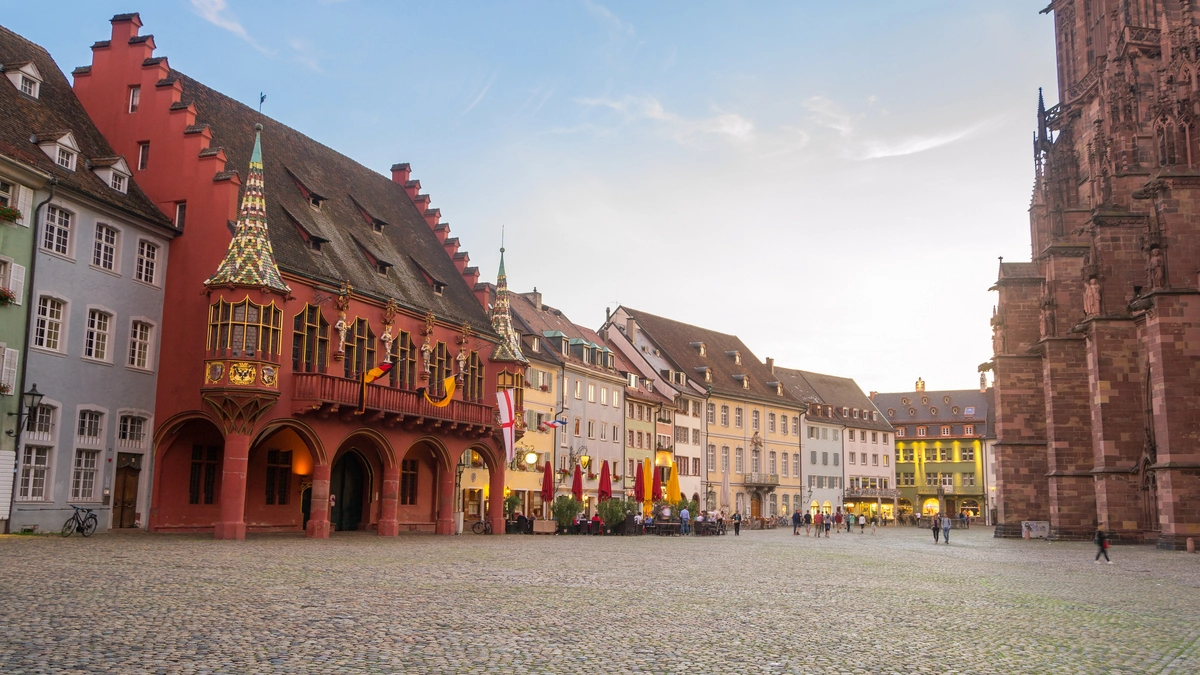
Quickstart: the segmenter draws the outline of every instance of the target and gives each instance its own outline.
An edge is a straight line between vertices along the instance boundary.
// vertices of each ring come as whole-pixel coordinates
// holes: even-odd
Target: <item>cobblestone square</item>
[[[0,613],[0,663],[5,673],[94,672],[133,673],[478,673],[1194,673],[1200,671],[1200,557],[1142,547],[1115,547],[1112,565],[1095,565],[1090,544],[993,539],[989,528],[952,532],[951,545],[934,545],[928,532],[909,527],[810,539],[783,529],[712,538],[520,536],[453,538],[417,535],[388,538],[349,532],[324,541],[288,536],[253,536],[244,542],[214,541],[207,537],[111,534],[92,537],[12,536],[0,538],[5,610]]]

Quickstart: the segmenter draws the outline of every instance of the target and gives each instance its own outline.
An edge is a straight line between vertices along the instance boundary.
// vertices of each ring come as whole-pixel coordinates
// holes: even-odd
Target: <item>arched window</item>
[[[275,307],[274,303],[265,306],[256,304],[247,299],[235,304],[229,303],[222,299],[210,306],[208,349],[212,356],[275,359],[281,354],[282,311]]]
[[[345,378],[357,379],[361,374],[374,367],[376,354],[375,337],[369,326],[369,322],[364,318],[358,318],[351,326],[345,347],[344,366]]]
[[[464,400],[475,401],[479,401],[484,396],[484,367],[479,357],[478,352],[472,351],[468,357],[466,363],[466,370],[464,374]]]
[[[293,371],[298,372],[324,372],[326,365],[329,337],[329,324],[324,318],[319,307],[307,304],[305,308],[295,315],[293,323],[293,346],[292,353]]]
[[[1156,135],[1158,151],[1159,164],[1165,166],[1179,164],[1180,146],[1179,148],[1177,128],[1172,120],[1165,118],[1156,125]]]
[[[394,366],[389,374],[391,386],[404,389],[412,389],[415,385],[417,369],[417,351],[409,333],[401,330],[392,343],[391,359]]]

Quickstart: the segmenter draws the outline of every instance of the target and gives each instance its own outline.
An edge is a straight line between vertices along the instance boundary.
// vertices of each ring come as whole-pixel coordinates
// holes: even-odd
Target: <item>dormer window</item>
[[[123,194],[127,192],[130,174],[129,168],[122,157],[115,156],[111,157],[97,158],[89,160],[88,165],[99,178],[112,189]]]
[[[747,389],[747,391],[750,387],[750,382],[748,377],[744,376],[742,380],[742,385],[743,389]]]
[[[726,355],[732,357],[734,360],[735,364],[740,365],[741,363],[741,358],[740,351],[736,350],[730,350],[726,351]]]
[[[631,388],[637,388],[638,384],[638,376],[634,373],[630,373],[627,375],[628,381],[628,386]]]
[[[123,175],[113,172],[110,178],[110,187],[119,192],[125,193],[127,189],[127,177]]]
[[[563,337],[561,341],[560,348],[560,353],[566,355],[569,350],[569,341],[567,338]]]
[[[535,336],[531,338],[530,347],[531,351],[536,353],[540,351],[540,342],[539,338]]]
[[[376,219],[371,222],[373,231],[377,233],[383,233],[386,223],[383,221]]]
[[[703,357],[706,356],[706,347],[704,342],[691,342],[690,345],[698,350],[699,356]]]
[[[20,79],[20,88],[23,93],[31,97],[36,98],[38,97],[39,89],[39,83],[30,77],[22,75]]]
[[[375,267],[377,274],[381,275],[386,277],[388,270],[392,265],[388,263],[381,261],[376,261]]]
[[[40,98],[40,86],[43,81],[40,71],[31,61],[19,64],[9,64],[5,66],[4,71],[14,86],[23,94],[32,98]]]
[[[705,369],[704,374],[704,379],[706,383],[712,383],[712,371],[708,369]]]
[[[614,357],[611,353],[606,355],[606,366],[611,369],[614,368]]]
[[[77,154],[60,146],[57,150],[55,161],[57,165],[70,171],[74,171]]]

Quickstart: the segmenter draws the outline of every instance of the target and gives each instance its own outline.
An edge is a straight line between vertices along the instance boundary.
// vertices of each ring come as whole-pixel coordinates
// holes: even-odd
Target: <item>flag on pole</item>
[[[515,391],[511,389],[503,389],[496,393],[498,409],[500,414],[501,430],[505,447],[507,462],[513,462],[515,455]]]
[[[567,423],[566,420],[560,420],[557,419],[553,420],[542,422],[541,426],[543,429],[548,428],[557,428],[566,426]]]
[[[358,406],[354,414],[365,414],[365,405],[366,385],[380,378],[391,370],[394,364],[390,362],[385,362],[363,373],[360,378],[360,386]]]
[[[454,375],[443,379],[443,386],[446,392],[444,398],[440,401],[436,401],[430,397],[428,391],[423,388],[421,390],[425,399],[432,405],[440,408],[448,406],[452,399],[456,386],[456,379]]]

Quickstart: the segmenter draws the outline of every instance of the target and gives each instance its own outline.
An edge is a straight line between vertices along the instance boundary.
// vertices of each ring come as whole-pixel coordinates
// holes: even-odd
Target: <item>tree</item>
[[[559,527],[565,528],[573,524],[574,518],[583,509],[583,504],[571,496],[565,495],[560,495],[553,502],[551,508],[552,515]]]

